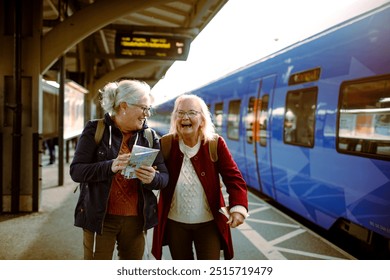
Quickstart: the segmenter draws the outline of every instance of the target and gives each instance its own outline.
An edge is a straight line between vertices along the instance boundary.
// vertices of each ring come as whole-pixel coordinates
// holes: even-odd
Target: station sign
[[[155,35],[147,35],[127,33],[123,33],[117,32],[115,40],[115,53],[116,57],[120,58],[143,59],[168,60],[186,60],[188,55],[191,41],[190,38],[183,37]]]

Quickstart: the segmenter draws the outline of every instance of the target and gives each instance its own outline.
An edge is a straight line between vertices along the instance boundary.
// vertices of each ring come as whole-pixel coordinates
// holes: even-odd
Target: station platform
[[[73,225],[73,215],[79,192],[74,193],[77,184],[70,179],[69,172],[69,163],[65,163],[64,180],[63,186],[58,186],[58,164],[47,165],[49,156],[43,158],[42,179],[42,198],[41,209],[38,213],[19,214],[15,215],[7,214],[0,215],[0,260],[83,260],[82,230]],[[331,260],[353,259],[355,258],[319,236],[271,206],[253,194],[249,192],[249,211],[250,215],[242,225],[232,231],[235,255],[234,259],[239,260]],[[147,242],[145,259],[154,259],[150,253],[152,236],[152,229],[147,232]],[[167,260],[171,259],[168,248],[164,246],[163,253],[163,259]]]

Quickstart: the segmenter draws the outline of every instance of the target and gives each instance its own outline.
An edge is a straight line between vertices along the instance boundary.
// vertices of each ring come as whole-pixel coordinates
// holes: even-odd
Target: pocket
[[[75,225],[80,227],[84,227],[86,219],[86,217],[85,213],[84,208],[80,207],[82,208],[76,208],[75,213]]]

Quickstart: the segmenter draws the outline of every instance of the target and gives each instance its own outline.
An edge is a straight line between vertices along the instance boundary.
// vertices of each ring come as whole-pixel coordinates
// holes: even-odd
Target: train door
[[[270,197],[275,198],[275,195],[273,187],[273,178],[272,165],[270,136],[270,110],[269,110],[274,90],[276,75],[272,75],[270,76],[264,77],[259,81],[258,94],[256,100],[254,110],[255,120],[253,128],[254,141],[253,142],[256,161],[257,174],[260,184],[261,192]]]

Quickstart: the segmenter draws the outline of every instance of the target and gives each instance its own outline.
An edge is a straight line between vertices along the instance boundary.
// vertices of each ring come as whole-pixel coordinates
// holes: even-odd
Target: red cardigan
[[[232,259],[234,255],[230,227],[226,224],[227,220],[223,214],[219,213],[219,209],[225,204],[220,185],[219,174],[221,174],[223,182],[229,195],[229,206],[233,207],[237,205],[242,205],[248,209],[247,186],[223,138],[219,136],[218,143],[218,161],[214,163],[210,160],[209,146],[202,141],[201,146],[198,152],[191,160],[196,173],[203,187],[212,213],[222,238],[221,242],[225,259]],[[169,181],[168,186],[160,191],[160,196],[158,206],[158,224],[154,229],[153,238],[152,253],[156,259],[161,259],[162,255],[162,246],[167,245],[164,237],[166,224],[169,211],[176,184],[178,180],[184,156],[179,147],[179,143],[178,139],[173,138],[170,155],[166,163],[169,173]]]

